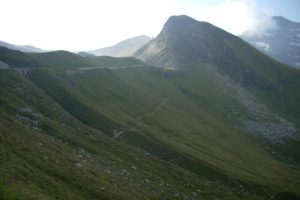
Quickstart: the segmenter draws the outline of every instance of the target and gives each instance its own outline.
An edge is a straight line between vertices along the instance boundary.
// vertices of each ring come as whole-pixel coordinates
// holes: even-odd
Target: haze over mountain
[[[55,199],[137,199],[293,199],[299,199],[300,175],[300,138],[299,134],[300,120],[300,72],[265,55],[241,39],[206,22],[200,22],[188,16],[173,16],[168,19],[159,35],[133,54],[139,59],[129,57],[121,58],[89,56],[81,56],[65,51],[59,51],[43,53],[24,53],[0,47],[0,61],[3,66],[0,72],[0,129],[1,157],[7,162],[0,162],[0,198]]]
[[[15,50],[18,50],[23,52],[36,53],[45,52],[45,50],[29,45],[15,45],[1,41],[0,42],[0,46]]]
[[[271,19],[273,19],[277,25],[277,27],[273,29],[266,31],[262,34],[258,35],[246,32],[241,37],[255,47],[261,51],[274,58],[282,62],[300,69],[300,23],[291,21],[283,17],[279,16],[276,16]]]
[[[151,40],[151,38],[147,36],[143,35],[139,36],[124,40],[118,43],[113,46],[103,48],[95,50],[89,51],[87,52],[98,56],[105,56],[122,57],[126,57],[130,56],[137,50],[143,46]]]

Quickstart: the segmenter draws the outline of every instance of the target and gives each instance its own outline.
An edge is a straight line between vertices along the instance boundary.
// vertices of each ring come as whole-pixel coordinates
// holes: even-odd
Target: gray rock
[[[121,175],[125,176],[129,176],[130,174],[128,170],[126,169],[121,169]]]
[[[145,178],[144,181],[147,185],[148,184],[151,182],[149,179]]]
[[[2,61],[0,61],[0,70],[3,69],[9,69],[9,65],[6,63]]]

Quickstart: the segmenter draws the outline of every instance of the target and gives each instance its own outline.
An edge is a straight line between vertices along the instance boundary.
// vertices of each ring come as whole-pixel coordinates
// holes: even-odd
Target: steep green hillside
[[[300,172],[298,166],[300,160],[299,137],[299,73],[288,67],[272,60],[237,38],[207,23],[201,23],[184,16],[169,19],[160,35],[137,53],[140,57],[149,63],[163,66],[164,68],[151,67],[134,58],[90,57],[83,57],[64,51],[60,51],[37,54],[26,54],[1,48],[0,61],[9,64],[11,69],[0,69],[0,124],[1,130],[0,197],[7,199],[105,199],[283,199],[299,198]],[[17,68],[26,69],[26,73]]]
[[[10,67],[19,68],[26,68],[24,67],[34,68],[38,66],[38,62],[37,64],[28,54],[21,53],[23,52],[13,50],[3,47],[0,46],[0,60],[5,63],[9,65]]]
[[[242,128],[250,135],[258,136],[262,139],[261,143],[276,157],[298,166],[300,163],[300,136],[299,132],[300,122],[300,92],[299,88],[300,82],[300,72],[288,66],[275,61],[269,57],[261,53],[251,46],[237,37],[223,30],[208,23],[197,21],[187,16],[173,16],[167,21],[159,35],[152,41],[135,53],[135,56],[150,64],[169,69],[188,69],[192,67],[201,69],[204,64],[209,65],[212,70],[220,73],[219,79],[227,79],[236,84],[235,88],[239,88],[235,99],[246,107],[248,114],[241,117],[234,105],[227,115],[234,115],[232,118],[233,124],[242,120]],[[247,91],[247,95],[246,93],[240,91]]]
[[[142,68],[117,69],[113,70],[101,69],[87,70],[79,74],[68,74],[66,70],[58,70],[42,69],[33,71],[29,78],[39,86],[70,113],[83,122],[116,138],[138,147],[200,175],[213,180],[218,179],[227,182],[230,177],[237,179],[249,184],[258,184],[286,190],[296,191],[299,186],[300,171],[291,168],[273,158],[260,146],[250,139],[240,130],[233,125],[232,112],[233,108],[240,112],[240,116],[244,117],[248,116],[247,107],[231,96],[239,92],[251,95],[229,80],[222,80],[221,74],[207,66],[200,68],[171,71],[146,67]]]
[[[235,182],[233,186],[226,185],[222,182],[210,180],[182,169],[170,163],[165,162],[156,158],[147,152],[138,150],[121,143],[97,130],[83,124],[67,112],[44,92],[16,72],[8,70],[0,70],[0,77],[0,104],[1,108],[0,115],[0,124],[1,130],[0,141],[1,145],[0,180],[0,199],[7,199],[177,199],[188,198],[192,199],[202,198],[211,199],[215,198],[230,199],[262,199],[275,193],[272,189],[259,187],[248,188]]]

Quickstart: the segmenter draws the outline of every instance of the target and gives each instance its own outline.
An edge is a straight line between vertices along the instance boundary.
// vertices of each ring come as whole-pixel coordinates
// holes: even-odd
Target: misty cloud
[[[256,7],[255,4],[254,4],[249,7],[250,13],[251,14],[250,17],[251,21],[252,21],[248,29],[247,29],[241,34],[246,34],[252,36],[260,36],[264,34],[277,28],[278,28],[277,24],[276,23],[271,16],[267,14],[262,10]],[[242,2],[246,3],[248,2],[244,1]]]
[[[209,22],[233,34],[238,35],[246,33],[252,35],[260,35],[266,32],[271,30],[276,29],[277,26],[272,17],[262,10],[256,6],[256,1],[252,0],[226,0],[221,3],[213,7],[207,9],[201,10],[192,10],[193,16],[199,20]]]

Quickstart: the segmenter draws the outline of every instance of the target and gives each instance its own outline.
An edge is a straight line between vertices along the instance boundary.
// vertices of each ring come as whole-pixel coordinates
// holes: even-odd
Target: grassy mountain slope
[[[258,190],[249,190],[242,186],[229,187],[218,181],[212,181],[160,160],[145,152],[130,147],[117,141],[97,130],[83,124],[67,112],[44,92],[16,72],[8,70],[0,71],[1,81],[1,112],[0,117],[1,135],[0,194],[1,199],[167,199],[200,198],[255,199],[264,198],[275,192],[267,188],[262,188]]]
[[[0,60],[5,63],[14,68],[26,68],[24,67],[34,68],[38,66],[38,63],[37,63],[27,54],[22,53],[22,52],[9,49],[4,47],[0,47]]]
[[[297,121],[298,117],[298,97],[297,85],[299,78],[298,74],[290,68],[265,57],[247,44],[227,34],[207,24],[198,32],[181,29],[187,38],[162,31],[167,37],[159,37],[149,44],[152,48],[149,54],[148,45],[140,51],[147,50],[144,57],[167,68],[150,67],[135,58],[83,57],[63,51],[38,54],[22,54],[21,56],[36,64],[25,78],[12,70],[1,70],[1,97],[0,101],[2,129],[3,157],[10,162],[1,162],[1,178],[4,182],[4,195],[10,194],[10,188],[21,191],[21,195],[33,198],[90,199],[188,199],[211,198],[246,199],[287,198],[299,195],[300,179],[300,170],[282,162],[275,149],[285,145],[286,140],[293,141],[295,145],[284,149],[294,159],[298,159],[299,154]],[[212,44],[203,39],[204,45],[186,40],[191,33],[200,38],[202,32],[212,39]],[[198,23],[185,16],[178,21],[191,27],[198,27]],[[14,55],[21,52],[9,52],[3,61],[7,63],[15,61]],[[285,94],[284,99],[291,108],[285,109],[285,105],[277,99],[277,94]],[[266,141],[278,145],[269,152],[266,148]],[[177,19],[169,27],[173,32],[177,32]],[[215,48],[218,41],[222,41],[220,48]],[[45,183],[50,185],[49,189],[44,187]],[[268,72],[273,66],[275,71]],[[182,44],[179,49],[176,43]],[[192,46],[184,46],[186,42]],[[39,174],[34,173],[38,168]],[[19,167],[25,164],[26,168]]]
[[[300,174],[297,170],[291,168],[277,161],[262,148],[236,128],[230,125],[231,110],[236,101],[229,95],[227,96],[220,92],[220,85],[225,83],[219,81],[220,75],[217,71],[212,72],[209,67],[204,67],[200,70],[196,68],[191,71],[170,71],[145,67],[143,68],[117,69],[116,70],[100,69],[88,70],[81,74],[69,75],[63,70],[49,70],[42,69],[33,71],[29,78],[39,86],[58,102],[70,113],[88,125],[143,149],[160,157],[201,175],[214,180],[223,176],[241,180],[247,183],[252,183],[294,191],[298,186],[297,178]],[[233,107],[245,113],[243,105]],[[114,134],[114,129],[123,134]],[[162,152],[154,148],[161,148]],[[247,160],[243,156],[247,154]]]
[[[296,159],[299,166],[300,153],[299,147],[300,105],[299,107],[300,98],[300,75],[299,71],[276,61],[258,51],[245,42],[233,35],[206,22],[199,22],[187,16],[173,16],[167,21],[158,37],[153,40],[135,53],[135,56],[150,64],[166,68],[176,69],[200,68],[205,64],[209,65],[213,69],[218,71],[221,75],[220,77],[227,77],[240,86],[252,95],[251,101],[247,101],[248,95],[238,92],[240,98],[239,102],[243,102],[247,108],[251,117],[247,119],[243,119],[246,131],[252,135],[260,135],[262,138],[272,139],[261,143],[270,143],[271,148],[281,151],[288,160],[292,157]],[[234,116],[235,120],[239,120],[239,116]],[[274,124],[272,119],[276,119]],[[280,137],[287,135],[289,137]]]

